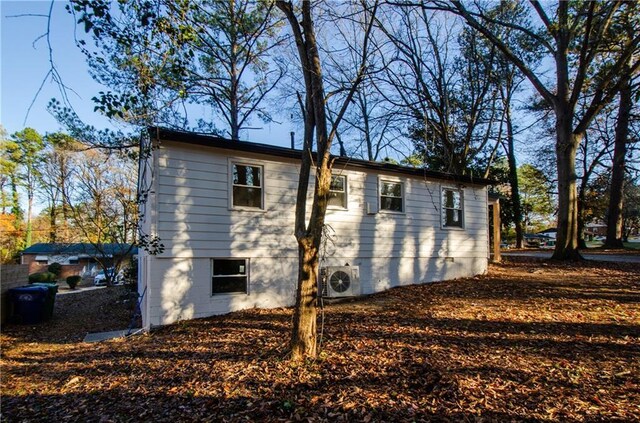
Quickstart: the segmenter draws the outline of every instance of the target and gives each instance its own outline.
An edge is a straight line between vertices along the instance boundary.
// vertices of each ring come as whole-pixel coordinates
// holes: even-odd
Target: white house
[[[159,237],[165,248],[161,254],[151,255],[139,250],[140,294],[144,293],[142,304],[143,326],[147,327],[254,307],[269,308],[294,304],[298,257],[297,244],[293,234],[295,206],[301,151],[150,127],[150,141],[154,147],[149,158],[140,162],[140,191],[148,198],[142,206],[142,231]],[[486,272],[488,263],[488,207],[487,180],[348,158],[336,158],[330,203],[326,218],[327,234],[321,267],[348,266],[360,283],[351,294],[369,294],[397,286],[472,276]]]

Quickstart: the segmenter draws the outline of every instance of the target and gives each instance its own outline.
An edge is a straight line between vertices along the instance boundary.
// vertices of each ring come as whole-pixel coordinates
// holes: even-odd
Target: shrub
[[[30,275],[29,274],[28,280],[29,278],[29,283],[57,283],[56,278],[57,280],[57,276],[53,273],[49,272],[40,272],[38,273],[34,273]]]
[[[76,287],[81,281],[82,280],[81,276],[77,275],[73,275],[66,278],[66,281],[70,288],[71,289],[75,289]]]
[[[57,276],[59,276],[62,270],[62,266],[60,263],[54,262],[48,266],[48,272],[55,274]]]

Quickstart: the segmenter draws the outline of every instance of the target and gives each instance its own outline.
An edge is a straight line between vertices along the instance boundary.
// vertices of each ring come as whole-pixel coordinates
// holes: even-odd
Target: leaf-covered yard
[[[142,336],[88,345],[60,330],[9,326],[2,335],[2,419],[8,421],[249,421],[473,421],[640,420],[640,270],[632,265],[596,263],[572,265],[520,261],[492,267],[488,276],[428,285],[404,287],[356,300],[326,305],[322,350],[319,360],[294,368],[285,357],[291,309],[253,310],[173,325]],[[70,317],[67,331],[80,330]],[[108,296],[107,289],[96,293]]]

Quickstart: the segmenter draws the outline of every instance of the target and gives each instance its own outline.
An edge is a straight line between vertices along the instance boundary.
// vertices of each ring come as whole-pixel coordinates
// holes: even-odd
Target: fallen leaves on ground
[[[317,360],[294,366],[286,357],[292,309],[252,310],[174,324],[141,336],[94,344],[79,343],[78,326],[69,325],[68,330],[9,326],[2,335],[2,419],[9,421],[93,421],[97,422],[166,421],[548,421],[640,420],[640,270],[631,265],[593,262],[567,264],[513,258],[512,262],[491,266],[489,275],[440,283],[403,287],[358,299],[326,304],[321,350]],[[102,313],[74,317],[91,320],[94,326],[111,329],[115,321],[101,323]],[[120,328],[129,323],[121,317]]]

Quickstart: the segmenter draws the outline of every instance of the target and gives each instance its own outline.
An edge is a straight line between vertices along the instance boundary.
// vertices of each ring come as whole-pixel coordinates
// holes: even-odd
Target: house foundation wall
[[[148,316],[144,323],[146,327],[169,324],[177,321],[217,315],[250,308],[273,308],[291,306],[295,303],[295,295],[298,259],[294,257],[250,258],[249,293],[212,294],[211,258],[146,258],[151,261],[149,278],[157,283],[147,286]],[[347,263],[351,266],[358,266],[360,277],[360,294],[381,292],[394,287],[433,282],[473,276],[487,272],[487,258],[460,257],[452,259],[435,257],[425,258],[391,258],[383,260],[370,258],[335,257],[325,262],[327,266],[341,266]]]

